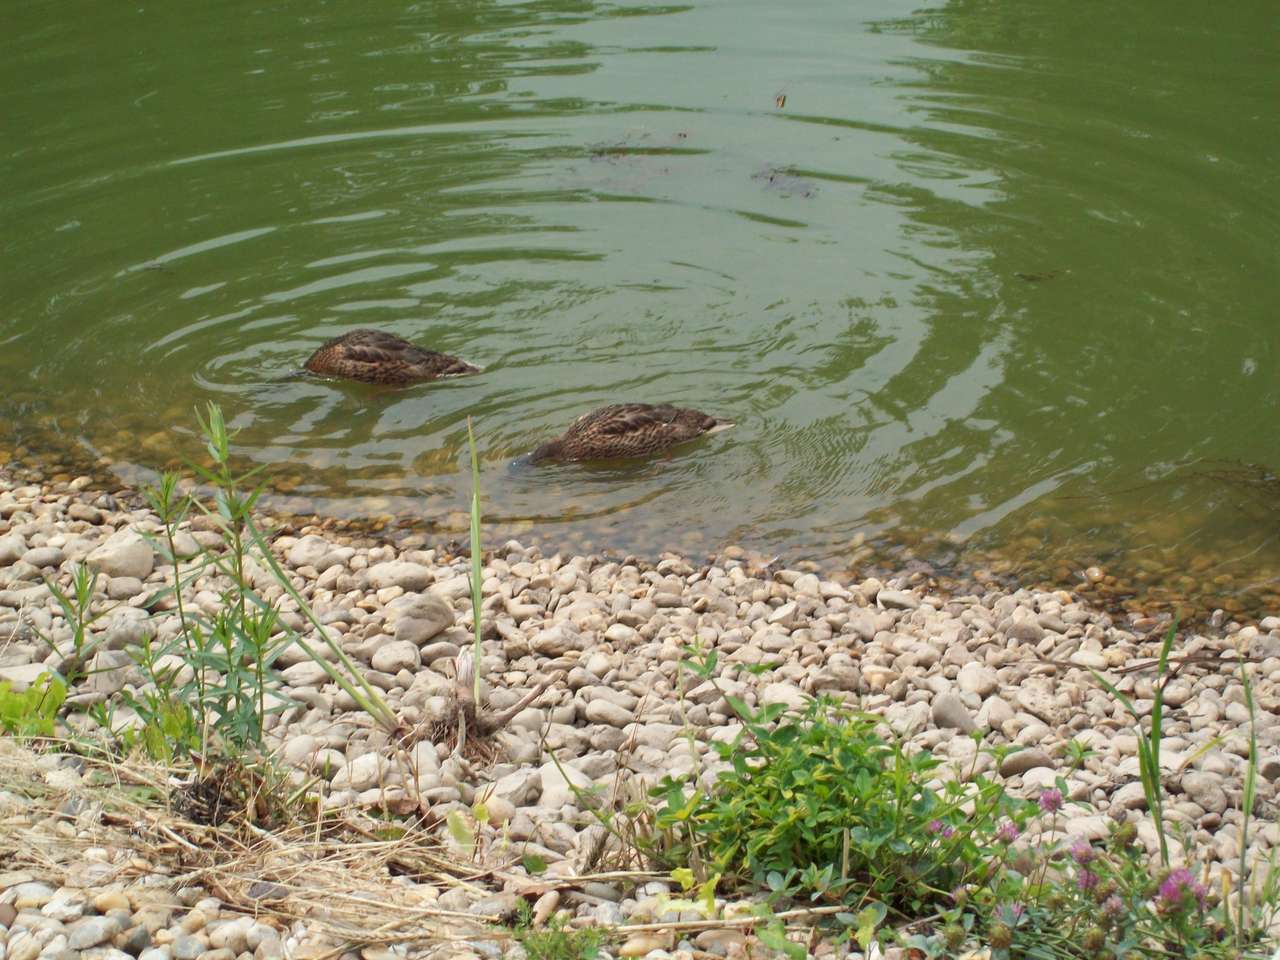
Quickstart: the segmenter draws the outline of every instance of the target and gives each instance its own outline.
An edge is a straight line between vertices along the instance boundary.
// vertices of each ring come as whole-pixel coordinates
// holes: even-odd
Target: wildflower
[[[953,950],[957,949],[963,945],[967,936],[967,932],[963,926],[955,922],[944,927],[942,933],[943,941],[947,947]]]
[[[1121,851],[1130,847],[1136,839],[1137,834],[1136,827],[1132,824],[1126,822],[1115,827],[1112,837],[1116,850]]]
[[[954,904],[959,907],[963,907],[967,904],[969,897],[969,892],[967,886],[961,885],[955,888],[951,891],[950,896]]]
[[[997,950],[1006,949],[1011,945],[1013,937],[1012,930],[1006,924],[1000,923],[996,923],[990,929],[988,933],[989,944],[991,948]]]
[[[1035,852],[1029,849],[1019,851],[1009,863],[1013,870],[1025,877],[1029,876],[1039,867],[1040,859]]]
[[[955,832],[954,828],[944,823],[943,821],[935,819],[928,824],[927,828],[930,833],[940,834],[945,839],[949,839],[954,836]]]
[[[1070,854],[1073,860],[1079,865],[1083,866],[1089,863],[1094,859],[1095,853],[1092,846],[1087,840],[1082,839],[1078,839],[1070,846]]]
[[[1077,872],[1076,882],[1079,889],[1083,891],[1088,891],[1094,888],[1097,884],[1099,880],[1098,875],[1088,870],[1082,868]]]
[[[1054,788],[1044,790],[1040,795],[1039,800],[1039,805],[1042,811],[1049,814],[1054,814],[1061,810],[1063,803],[1063,797],[1060,791]]]
[[[1106,944],[1106,936],[1104,931],[1097,927],[1091,927],[1084,932],[1080,943],[1089,954],[1095,954]]]
[[[996,829],[996,836],[999,840],[1010,843],[1017,839],[1019,835],[1019,831],[1016,825],[1011,821],[1005,821]]]
[[[998,917],[1004,922],[1012,926],[1016,926],[1023,916],[1025,911],[1024,904],[1013,902],[1005,902],[997,905],[995,912]]]
[[[1158,905],[1161,909],[1170,911],[1177,910],[1189,905],[1189,898],[1194,898],[1199,908],[1204,908],[1207,889],[1195,879],[1191,871],[1186,868],[1177,868],[1169,873],[1167,877],[1160,885],[1158,891]]]
[[[1116,894],[1112,894],[1102,902],[1102,909],[1104,916],[1108,919],[1115,919],[1121,916],[1124,911],[1124,904],[1120,897]]]

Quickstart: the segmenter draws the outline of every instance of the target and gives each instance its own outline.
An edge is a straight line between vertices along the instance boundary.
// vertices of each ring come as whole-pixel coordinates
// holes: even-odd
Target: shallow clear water
[[[78,0],[15,5],[0,32],[0,253],[4,261],[0,340],[0,413],[21,441],[76,447],[129,475],[196,452],[190,410],[210,399],[224,405],[246,456],[267,463],[288,504],[348,515],[411,514],[453,529],[466,502],[465,419],[475,417],[489,520],[501,528],[644,551],[712,548],[730,539],[841,561],[858,535],[954,545],[960,556],[1050,576],[1101,563],[1162,590],[1280,596],[1280,494],[1217,460],[1280,466],[1276,315],[1280,244],[1280,12],[1258,1],[1206,10],[1185,0],[1124,5],[966,2],[936,4],[696,0],[692,4],[463,2],[119,7]],[[675,401],[736,419],[739,427],[650,464],[510,471],[508,461],[595,404],[629,399]],[[477,377],[402,389],[283,378],[326,338],[356,326],[378,326],[484,366]]]

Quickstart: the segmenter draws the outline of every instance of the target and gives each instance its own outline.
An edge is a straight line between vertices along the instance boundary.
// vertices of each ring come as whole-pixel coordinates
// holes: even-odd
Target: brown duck
[[[478,372],[479,368],[455,357],[421,348],[393,334],[373,329],[359,329],[330,340],[314,352],[305,364],[305,369],[313,374],[351,379],[371,383],[404,384]]]
[[[727,429],[735,425],[692,409],[663,404],[632,403],[605,406],[577,418],[562,435],[537,447],[529,456],[530,462],[604,460],[650,456],[702,435]]]

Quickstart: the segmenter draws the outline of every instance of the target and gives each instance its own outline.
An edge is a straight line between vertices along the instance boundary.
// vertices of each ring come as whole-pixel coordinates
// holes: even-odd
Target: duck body
[[[688,440],[732,427],[732,422],[718,419],[696,410],[665,404],[630,403],[605,406],[577,418],[562,435],[537,447],[529,456],[530,462],[604,460],[651,456]]]
[[[479,372],[479,368],[453,356],[421,348],[393,334],[373,329],[359,329],[330,340],[317,349],[306,362],[305,369],[313,374],[350,379],[370,383],[405,384]]]

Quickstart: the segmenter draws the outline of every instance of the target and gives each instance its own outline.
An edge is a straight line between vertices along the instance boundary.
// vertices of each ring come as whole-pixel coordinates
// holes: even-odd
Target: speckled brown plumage
[[[531,462],[601,460],[650,456],[707,433],[728,429],[734,423],[715,418],[695,410],[664,405],[633,403],[605,406],[577,418],[562,435],[536,448],[530,456]]]
[[[455,357],[421,348],[393,334],[377,330],[359,329],[330,340],[314,352],[305,364],[305,369],[311,373],[374,383],[403,384],[477,372],[479,368]]]

